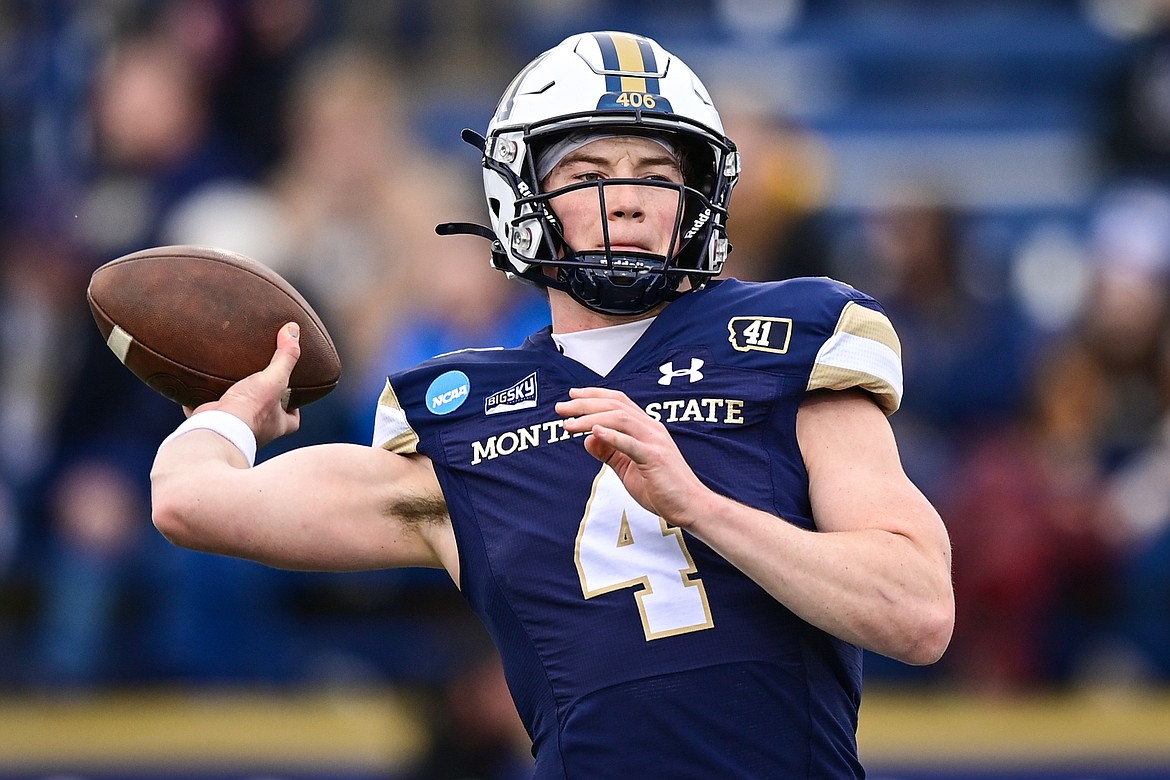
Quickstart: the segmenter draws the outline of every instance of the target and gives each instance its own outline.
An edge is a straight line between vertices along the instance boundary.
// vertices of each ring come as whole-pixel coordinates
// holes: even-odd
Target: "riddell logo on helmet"
[[[692,225],[683,236],[683,240],[689,240],[695,236],[711,218],[711,208],[706,208],[695,220]]]
[[[541,202],[540,207],[540,211],[545,220],[553,226],[559,228],[558,220],[549,208],[546,203]],[[534,193],[527,183],[522,179],[516,178],[516,187],[523,198],[530,198],[534,197]]]

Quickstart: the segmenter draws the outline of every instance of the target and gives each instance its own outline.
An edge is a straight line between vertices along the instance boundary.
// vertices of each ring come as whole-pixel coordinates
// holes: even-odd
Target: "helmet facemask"
[[[637,178],[614,178],[570,184],[545,192],[535,166],[540,154],[530,154],[519,177],[511,174],[517,193],[514,216],[508,221],[513,247],[527,250],[531,266],[519,277],[533,284],[563,290],[588,309],[610,315],[634,315],[643,313],[690,290],[700,288],[721,271],[723,259],[730,248],[722,234],[727,212],[706,194],[719,177],[713,175],[712,152],[664,132],[647,133],[623,124],[613,136],[640,135],[667,139],[661,145],[674,150],[679,162],[682,182]],[[670,191],[674,196],[674,214],[668,247],[664,254],[612,248],[607,193],[616,187],[635,186]],[[594,190],[604,245],[591,250],[575,251],[566,239],[563,221],[557,213],[556,201],[565,195],[585,190]],[[532,236],[540,236],[540,245],[534,249],[528,244]],[[526,139],[528,150],[542,145]],[[501,176],[512,173],[504,167]]]
[[[688,289],[700,287],[719,271],[705,267],[700,255],[707,242],[717,207],[697,189],[688,185],[683,173],[684,182],[646,179],[609,179],[579,182],[544,192],[538,181],[533,194],[516,200],[517,216],[511,220],[512,235],[542,235],[543,246],[537,250],[534,265],[526,276],[529,281],[566,292],[588,309],[611,315],[638,315],[682,294],[679,287],[686,281]],[[674,214],[666,254],[612,247],[609,194],[614,187],[651,187],[674,194]],[[564,222],[557,213],[557,200],[569,193],[595,192],[603,246],[589,250],[573,250],[565,236]],[[646,199],[663,197],[647,193]],[[551,274],[544,269],[556,269]]]

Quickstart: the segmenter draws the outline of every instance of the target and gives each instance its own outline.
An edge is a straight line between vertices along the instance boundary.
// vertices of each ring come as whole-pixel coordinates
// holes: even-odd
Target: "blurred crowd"
[[[0,6],[0,690],[83,690],[154,684],[403,684],[433,690],[438,721],[459,721],[463,744],[443,744],[434,778],[466,759],[508,765],[516,728],[492,653],[444,573],[412,571],[326,575],[288,572],[173,548],[150,527],[147,474],[156,447],[182,413],[129,374],[103,344],[83,301],[89,274],[101,263],[148,245],[220,245],[264,261],[295,283],[328,322],[345,365],[339,391],[304,410],[302,431],[260,454],[324,440],[369,441],[374,404],[387,372],[454,348],[516,344],[548,321],[541,297],[490,270],[482,240],[435,236],[436,222],[481,219],[481,191],[475,151],[455,144],[460,123],[482,130],[496,93],[540,47],[522,36],[524,14],[574,14],[579,4],[534,2],[368,3],[339,0],[170,0],[166,2],[33,0]],[[1095,192],[1071,218],[1008,243],[987,241],[977,218],[940,181],[891,181],[862,209],[833,209],[834,155],[814,128],[732,97],[722,105],[728,130],[742,148],[746,170],[732,202],[730,275],[756,280],[828,274],[874,294],[886,307],[902,339],[907,398],[893,419],[907,469],[940,509],[953,537],[958,618],[953,648],[937,667],[913,669],[871,657],[867,673],[873,682],[1007,693],[1093,684],[1170,684],[1170,28],[1149,4],[1152,23],[1128,40],[1099,97]],[[749,2],[690,2],[678,13],[747,13]]]

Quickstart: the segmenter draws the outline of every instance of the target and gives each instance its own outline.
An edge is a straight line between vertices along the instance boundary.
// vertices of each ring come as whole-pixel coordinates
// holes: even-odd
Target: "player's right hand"
[[[201,405],[195,412],[216,409],[233,414],[246,422],[252,429],[260,446],[299,429],[300,410],[287,411],[286,406],[288,401],[290,376],[300,356],[299,325],[290,321],[278,331],[275,351],[269,364],[266,368],[239,381],[230,387],[219,400]]]

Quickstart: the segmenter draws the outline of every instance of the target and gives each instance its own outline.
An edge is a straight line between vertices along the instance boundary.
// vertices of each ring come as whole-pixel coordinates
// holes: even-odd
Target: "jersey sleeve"
[[[841,390],[857,387],[870,393],[883,411],[888,415],[896,411],[901,403],[903,384],[900,341],[889,319],[882,311],[857,300],[849,300],[842,308],[833,331],[820,348],[815,356],[807,387],[808,391],[824,389]]]
[[[408,455],[417,453],[420,440],[419,436],[410,423],[406,411],[400,402],[392,380],[388,379],[385,387],[377,403],[372,445],[399,454]]]

